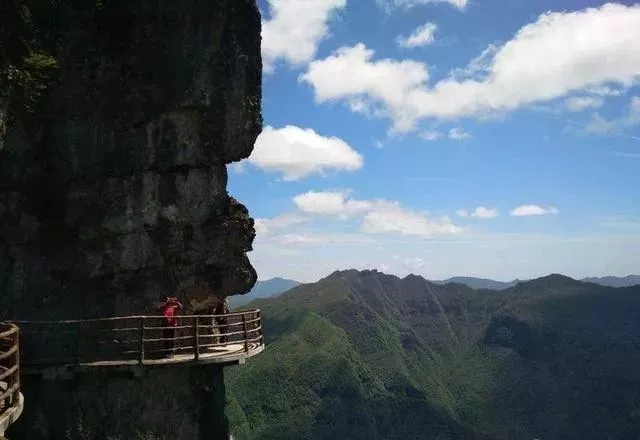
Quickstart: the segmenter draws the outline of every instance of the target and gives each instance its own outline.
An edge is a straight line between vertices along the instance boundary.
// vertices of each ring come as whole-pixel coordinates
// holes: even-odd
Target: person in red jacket
[[[176,297],[167,297],[161,306],[161,310],[164,318],[163,338],[167,357],[175,355],[175,342],[176,328],[178,325],[178,321],[177,316],[183,308],[183,307]]]

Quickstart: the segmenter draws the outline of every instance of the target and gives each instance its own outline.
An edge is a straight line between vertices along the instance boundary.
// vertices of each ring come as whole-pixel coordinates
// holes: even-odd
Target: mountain
[[[474,289],[503,290],[510,288],[523,281],[517,279],[508,282],[498,281],[490,279],[471,277],[465,277],[460,276],[431,282],[438,284],[449,284],[454,283],[463,284]],[[623,277],[618,277],[612,276],[583,278],[581,281],[594,283],[605,286],[614,287],[628,287],[636,285],[640,285],[640,275],[630,275]]]
[[[640,275],[627,275],[629,276],[621,277],[610,276],[600,277],[594,277],[586,278],[582,279],[582,281],[595,283],[606,286],[615,287],[628,287],[633,286],[640,285]]]
[[[267,348],[259,359],[226,372],[230,419],[237,439],[423,439],[531,439],[636,440],[640,429],[640,327],[636,321],[640,303],[640,287],[614,288],[587,283],[556,274],[524,282],[490,295],[461,284],[435,284],[413,274],[402,279],[375,271],[338,271],[318,282],[300,286],[273,299],[257,300],[250,304],[262,310]]]
[[[229,297],[229,303],[231,308],[242,306],[255,299],[264,298],[275,297],[288,290],[301,284],[300,282],[294,280],[277,277],[262,281],[257,281],[256,283],[250,292],[244,295],[238,295]]]
[[[463,284],[475,289],[503,290],[515,285],[520,280],[509,281],[511,282],[505,282],[482,278],[470,277],[463,277],[459,276],[446,279],[447,280],[432,281],[433,283],[440,284],[449,284],[454,283]]]

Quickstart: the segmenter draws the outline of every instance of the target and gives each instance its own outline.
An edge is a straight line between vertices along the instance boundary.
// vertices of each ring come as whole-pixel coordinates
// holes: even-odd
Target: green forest
[[[303,284],[274,299],[254,301],[247,306],[262,309],[267,347],[263,354],[227,371],[228,413],[236,439],[541,439],[634,440],[640,430],[640,330],[636,311],[640,309],[640,287],[611,288],[556,275],[525,282],[503,291],[475,290],[459,284],[435,285],[415,275],[403,279],[373,271],[339,271],[314,284]]]

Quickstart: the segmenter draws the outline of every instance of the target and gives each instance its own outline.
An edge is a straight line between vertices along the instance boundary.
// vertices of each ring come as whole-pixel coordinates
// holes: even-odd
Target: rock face
[[[32,16],[45,28],[43,46],[59,61],[55,76],[39,100],[35,113],[11,118],[11,90],[1,90],[0,115],[0,318],[25,319],[63,319],[150,313],[153,303],[166,294],[176,294],[192,309],[212,294],[230,295],[247,293],[258,278],[246,255],[256,233],[246,208],[228,195],[226,164],[249,156],[261,127],[260,15],[254,0],[157,0],[103,1],[33,2]],[[194,438],[199,421],[190,405],[178,405],[178,399],[221,384],[221,370],[206,376],[185,370],[147,376],[125,406],[121,396],[110,401],[108,397],[130,388],[126,379],[108,378],[79,379],[72,384],[24,385],[41,391],[29,402],[18,438],[66,438],[65,426],[83,405],[94,406],[89,387],[109,386],[110,393],[100,404],[104,414],[119,412],[132,403],[154,399],[152,391],[192,384],[174,395],[157,399],[178,412],[181,430],[158,409],[135,425],[111,423],[107,432],[82,425],[93,433],[89,438],[135,439],[134,427],[141,438]],[[37,406],[37,399],[56,405],[62,420],[55,420]]]

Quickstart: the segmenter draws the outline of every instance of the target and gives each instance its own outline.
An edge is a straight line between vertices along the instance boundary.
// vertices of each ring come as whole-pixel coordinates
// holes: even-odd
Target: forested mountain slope
[[[553,275],[519,284],[504,291],[476,291],[460,284],[436,285],[414,275],[403,279],[373,271],[338,271],[317,283],[301,285],[275,299],[256,301],[250,305],[262,308],[268,347],[263,356],[248,365],[233,369],[227,376],[232,424],[238,439],[320,439],[329,438],[352,439],[564,439],[569,438],[626,440],[637,439],[640,428],[640,361],[640,287],[615,289]]]

